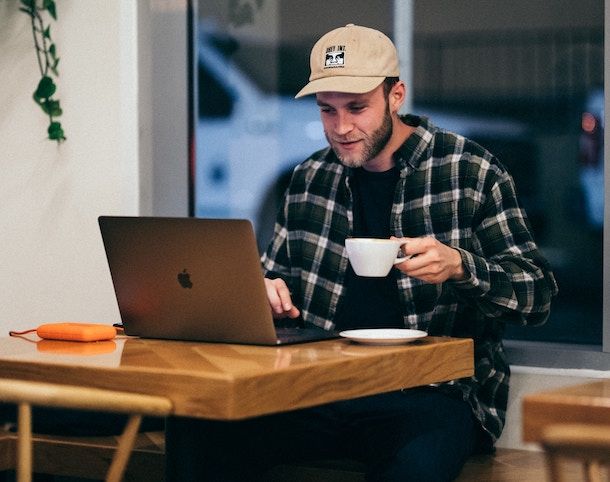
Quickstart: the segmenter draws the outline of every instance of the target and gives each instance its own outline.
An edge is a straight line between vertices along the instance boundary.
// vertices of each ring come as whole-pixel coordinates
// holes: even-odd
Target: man
[[[501,164],[485,149],[462,137],[438,129],[423,118],[397,115],[405,99],[406,86],[399,78],[398,58],[393,43],[379,31],[349,24],[325,35],[312,47],[310,81],[296,96],[316,95],[329,147],[312,155],[295,169],[275,226],[274,238],[262,259],[269,302],[276,318],[302,318],[304,322],[328,329],[403,327],[425,330],[430,334],[473,338],[475,343],[475,376],[435,386],[394,392],[235,423],[201,422],[201,430],[177,450],[192,451],[194,446],[205,455],[193,478],[216,480],[249,480],[269,466],[287,461],[348,457],[364,463],[369,481],[447,481],[457,477],[467,457],[478,448],[491,447],[502,431],[507,403],[509,371],[501,341],[504,323],[542,324],[548,316],[551,298],[558,291],[552,273],[537,248],[515,195],[512,179]],[[403,251],[413,257],[397,265],[386,278],[357,277],[348,262],[344,244],[350,236],[396,237],[406,242]]]
[[[389,449],[384,465],[370,468],[371,480],[450,480],[457,475],[464,461],[477,446],[491,447],[502,431],[507,403],[509,371],[501,341],[505,322],[535,325],[545,322],[557,287],[549,266],[537,248],[515,195],[513,181],[502,165],[485,149],[458,135],[442,131],[423,118],[397,115],[405,99],[406,87],[399,77],[398,59],[392,42],[381,32],[349,24],[324,35],[311,50],[311,80],[296,96],[316,95],[329,148],[318,152],[295,169],[275,231],[275,238],[263,258],[269,302],[276,317],[302,317],[305,321],[328,329],[400,327],[422,329],[431,334],[474,338],[475,344],[475,377],[430,388],[380,396],[377,416],[383,420],[385,414],[406,430],[396,435],[396,445]],[[349,236],[396,237],[406,241],[404,253],[411,256],[383,279],[357,277],[349,265],[343,243]],[[434,407],[426,423],[417,420],[423,407]],[[362,411],[371,410],[372,401],[362,402]],[[343,53],[339,65],[333,59],[336,52]],[[357,418],[359,409],[350,407]]]

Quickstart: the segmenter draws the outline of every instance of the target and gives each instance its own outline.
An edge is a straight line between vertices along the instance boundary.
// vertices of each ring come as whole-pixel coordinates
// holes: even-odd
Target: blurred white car
[[[291,97],[265,93],[226,56],[214,44],[214,38],[202,32],[198,43],[200,108],[196,134],[196,215],[202,217],[231,217],[248,218],[254,220],[259,202],[265,191],[288,165],[293,165],[303,160],[312,152],[325,146],[326,142],[319,116],[319,110],[313,97],[297,101]]]

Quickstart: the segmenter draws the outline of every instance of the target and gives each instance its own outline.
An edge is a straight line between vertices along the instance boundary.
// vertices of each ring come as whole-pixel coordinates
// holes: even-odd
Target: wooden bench
[[[42,436],[34,437],[34,468],[37,473],[102,480],[107,471],[113,452],[116,448],[117,437],[92,437]],[[476,455],[470,458],[456,482],[506,482],[518,480],[522,482],[538,482],[546,480],[546,467],[543,453],[531,451],[499,448],[494,455]],[[361,465],[350,461],[331,461],[305,465],[277,466],[267,474],[266,482],[364,482],[364,476]],[[139,434],[125,476],[125,481],[139,481],[162,482],[164,478],[164,432],[148,432]],[[0,471],[14,469],[16,435],[12,433],[0,431]]]
[[[43,435],[33,435],[33,468],[35,473],[69,477],[103,480],[108,471],[113,455],[118,443],[118,436],[98,436],[94,437]],[[145,432],[138,435],[124,477],[124,481],[134,481],[161,482],[165,480],[164,467],[164,432]],[[13,433],[0,431],[0,471],[15,469],[15,459],[17,435]]]
[[[549,479],[544,452],[538,451],[498,448],[495,454],[475,455],[468,460],[456,482],[541,482]],[[351,462],[339,463],[335,461],[298,467],[286,466],[280,466],[273,469],[265,482],[364,482],[364,475],[358,465]],[[568,460],[563,460],[561,468],[565,480],[582,480],[582,468],[578,461]]]
[[[495,454],[489,455],[475,455],[469,459],[456,482],[515,482],[540,482],[546,480],[546,468],[544,454],[540,452],[512,449],[497,449]],[[268,475],[265,482],[364,482],[365,478],[359,465],[349,461],[343,462],[332,461],[300,466],[277,466]]]
[[[16,458],[15,455],[15,445],[14,434],[12,434],[3,430],[0,430],[0,472],[15,468],[14,467]]]

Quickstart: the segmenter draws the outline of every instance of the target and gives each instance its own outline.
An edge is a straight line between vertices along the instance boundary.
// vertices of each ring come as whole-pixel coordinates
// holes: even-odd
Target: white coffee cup
[[[360,276],[371,277],[385,277],[390,271],[393,265],[400,263],[409,258],[409,256],[398,257],[399,249],[406,242],[395,239],[363,238],[346,238],[345,245],[350,262],[355,273]]]

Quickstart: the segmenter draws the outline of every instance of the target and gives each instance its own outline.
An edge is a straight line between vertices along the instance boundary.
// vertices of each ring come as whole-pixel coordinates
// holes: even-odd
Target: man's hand
[[[287,317],[292,318],[296,318],[300,316],[300,312],[293,304],[291,299],[290,292],[285,282],[281,278],[273,279],[264,278],[268,299],[274,318],[283,318]]]
[[[459,251],[438,241],[432,237],[424,237],[420,238],[394,238],[404,242],[402,249],[405,254],[412,257],[397,265],[395,267],[409,276],[420,279],[426,282],[435,284],[444,282],[449,279],[454,280],[460,280],[465,278],[465,273],[461,257]]]

